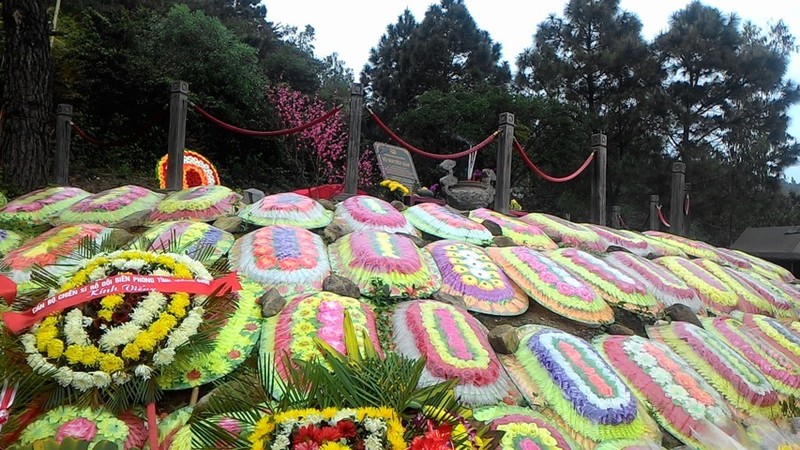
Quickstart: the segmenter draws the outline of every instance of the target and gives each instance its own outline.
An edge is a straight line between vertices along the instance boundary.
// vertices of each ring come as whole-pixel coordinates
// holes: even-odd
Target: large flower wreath
[[[136,250],[121,250],[85,260],[81,268],[69,276],[59,280],[50,292],[50,296],[25,311],[6,312],[2,317],[10,333],[22,333],[18,340],[26,356],[26,361],[35,374],[54,378],[59,385],[84,392],[96,389],[109,389],[132,382],[148,384],[166,366],[174,362],[181,348],[195,337],[202,322],[208,299],[237,284],[234,274],[215,280],[201,263],[184,255],[165,253],[161,254]]]

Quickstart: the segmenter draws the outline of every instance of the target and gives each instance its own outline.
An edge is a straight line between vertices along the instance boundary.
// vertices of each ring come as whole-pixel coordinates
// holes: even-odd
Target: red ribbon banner
[[[155,291],[167,293],[185,292],[191,294],[224,296],[233,291],[241,290],[237,275],[233,272],[214,280],[195,280],[179,279],[168,276],[139,275],[123,274],[106,278],[78,288],[69,290],[43,300],[26,312],[4,312],[2,318],[9,330],[15,334],[31,326],[49,315],[84,303],[93,299],[113,294],[136,293]]]
[[[15,299],[17,292],[17,287],[16,283],[9,278],[5,276],[0,275],[0,298],[4,298],[8,305],[11,305]]]

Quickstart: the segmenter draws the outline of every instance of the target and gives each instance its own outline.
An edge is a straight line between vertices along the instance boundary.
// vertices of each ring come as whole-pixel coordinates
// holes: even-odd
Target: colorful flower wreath
[[[124,384],[132,379],[149,380],[161,369],[175,361],[176,350],[190,340],[202,322],[206,295],[177,292],[165,294],[154,288],[159,283],[179,283],[189,280],[203,280],[203,286],[210,286],[211,276],[202,264],[183,255],[150,253],[136,250],[124,250],[98,256],[88,261],[44,301],[28,312],[7,313],[3,316],[7,325],[18,319],[26,326],[26,322],[35,322],[28,332],[21,335],[20,341],[27,356],[27,362],[36,373],[51,376],[61,385],[82,391]],[[49,305],[81,296],[85,296],[86,302],[70,305],[41,317],[36,316],[38,307],[44,313]]]
[[[406,449],[403,426],[397,412],[389,408],[362,407],[355,409],[338,409],[334,408],[290,410],[273,415],[266,415],[256,423],[254,431],[249,437],[252,450],[264,450],[268,448],[274,450],[292,449],[313,450],[342,450],[356,448],[371,450],[385,449],[400,450]]]
[[[217,170],[211,162],[201,154],[185,148],[184,152],[183,175],[183,189],[187,188],[206,185],[217,185],[221,184]],[[156,173],[160,189],[166,189],[167,185],[168,155],[164,155],[159,161],[156,168]]]

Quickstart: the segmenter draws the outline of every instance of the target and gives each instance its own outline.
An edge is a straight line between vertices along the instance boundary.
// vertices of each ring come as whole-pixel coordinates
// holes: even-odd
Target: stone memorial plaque
[[[377,142],[374,145],[374,150],[379,163],[381,174],[384,179],[390,179],[399,182],[413,192],[415,188],[415,185],[419,185],[419,180],[411,154],[404,148],[383,143]]]

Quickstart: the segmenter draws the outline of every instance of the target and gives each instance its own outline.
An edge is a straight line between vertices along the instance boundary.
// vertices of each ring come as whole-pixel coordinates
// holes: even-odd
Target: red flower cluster
[[[452,426],[448,424],[442,424],[435,429],[432,422],[428,420],[427,425],[428,430],[424,435],[414,437],[409,448],[411,450],[453,450],[453,445],[451,441],[452,433]]]
[[[334,426],[323,426],[307,425],[298,429],[292,439],[293,448],[297,450],[316,450],[326,442],[337,441],[341,439],[351,439],[357,437],[357,431],[356,426],[352,421],[346,420],[342,420]],[[358,442],[355,447],[357,449],[363,449],[363,442]]]

